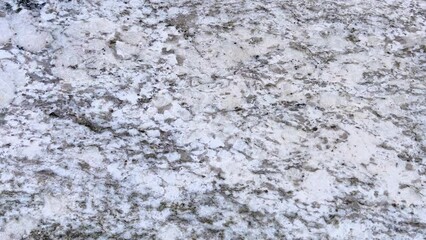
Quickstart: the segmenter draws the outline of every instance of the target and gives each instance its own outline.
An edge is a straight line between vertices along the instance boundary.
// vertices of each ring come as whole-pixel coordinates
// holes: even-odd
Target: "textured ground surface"
[[[424,239],[426,232],[426,1],[219,1],[67,0],[1,0],[0,8],[0,239],[223,239]]]

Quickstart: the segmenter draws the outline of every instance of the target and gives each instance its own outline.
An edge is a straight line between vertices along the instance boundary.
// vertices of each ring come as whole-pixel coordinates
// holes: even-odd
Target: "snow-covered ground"
[[[416,1],[349,1],[187,0],[1,0],[0,5],[0,239],[347,239],[425,239],[426,230],[426,1]]]

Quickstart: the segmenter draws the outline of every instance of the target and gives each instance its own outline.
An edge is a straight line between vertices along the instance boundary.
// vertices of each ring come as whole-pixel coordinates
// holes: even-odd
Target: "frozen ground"
[[[276,1],[150,0],[1,0],[0,6],[0,239],[325,239],[425,239],[426,231],[426,1]]]

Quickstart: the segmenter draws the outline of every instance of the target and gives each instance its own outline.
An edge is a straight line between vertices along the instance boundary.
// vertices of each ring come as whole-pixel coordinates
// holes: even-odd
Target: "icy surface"
[[[301,239],[425,239],[426,229],[426,6],[425,1],[276,1],[256,0],[252,1],[74,0],[2,0],[0,4],[0,239]]]

